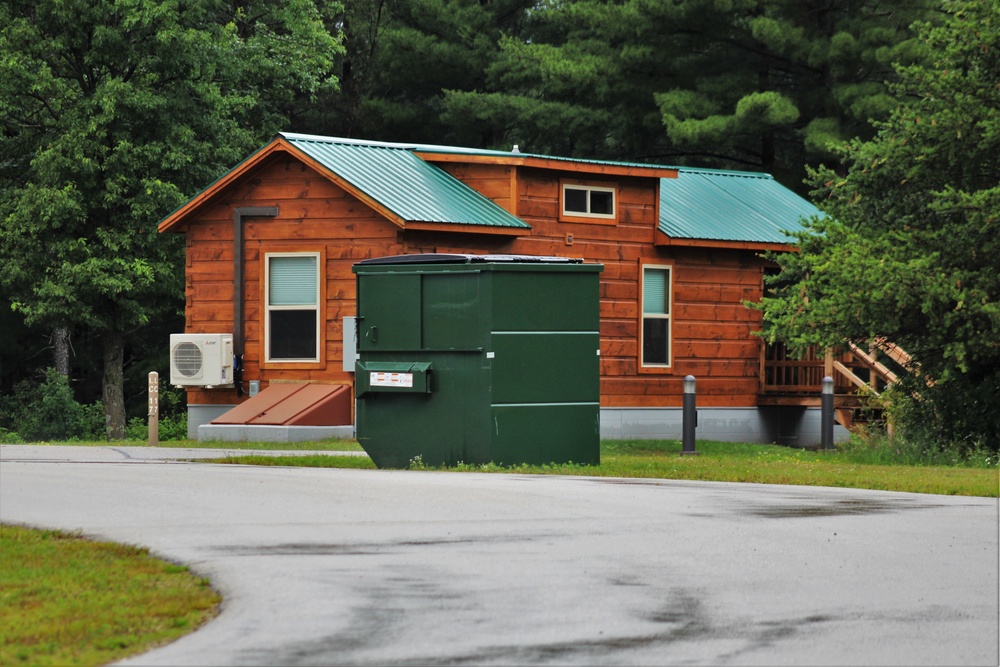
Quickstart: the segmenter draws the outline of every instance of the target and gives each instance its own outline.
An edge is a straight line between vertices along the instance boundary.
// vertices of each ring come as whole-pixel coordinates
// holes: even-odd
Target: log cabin
[[[268,409],[281,414],[282,436],[253,435],[254,439],[293,439],[289,429],[328,426],[348,427],[353,423],[353,339],[356,285],[351,266],[363,259],[421,253],[503,254],[570,257],[603,265],[600,281],[600,429],[602,438],[680,438],[683,377],[696,377],[699,439],[811,445],[819,441],[819,395],[823,360],[793,361],[762,343],[760,313],[744,305],[761,299],[768,264],[763,251],[795,251],[789,231],[820,211],[766,174],[583,159],[434,145],[391,143],[282,133],[160,222],[159,231],[186,235],[186,334],[231,334],[236,375],[214,385],[186,384],[190,437],[215,438],[211,423],[253,427],[260,405],[240,411],[240,406],[269,394]],[[274,404],[286,398],[297,407],[279,411]],[[286,295],[304,283],[306,294]]]

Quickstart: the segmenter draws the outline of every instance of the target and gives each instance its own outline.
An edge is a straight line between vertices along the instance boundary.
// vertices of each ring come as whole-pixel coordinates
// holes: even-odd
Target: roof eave
[[[311,168],[322,174],[350,194],[363,202],[400,228],[405,228],[407,221],[400,215],[341,177],[324,165],[299,149],[280,135],[271,142],[260,149],[214,183],[172,213],[158,224],[158,232],[174,231],[175,227],[195,210],[247,172],[255,167],[268,157],[278,152],[283,152],[291,154]]]
[[[511,227],[465,223],[446,223],[440,222],[406,221],[404,229],[408,231],[426,231],[437,232],[481,234],[497,236],[521,236],[530,233],[530,226],[522,227]]]
[[[511,153],[510,155],[475,155],[456,153],[430,152],[417,150],[413,153],[428,163],[442,163],[489,164],[530,167],[535,168],[593,174],[603,176],[617,176],[659,178],[677,178],[678,170],[670,167],[627,165],[581,161],[574,161],[570,159],[556,159]]]
[[[160,221],[157,226],[160,233],[176,231],[175,227],[195,210],[199,208],[215,195],[274,153],[283,150],[288,150],[288,144],[279,138],[263,146],[221,177]]]
[[[798,252],[798,246],[791,242],[787,243],[760,241],[730,240],[720,239],[704,239],[672,237],[658,229],[655,234],[654,244],[658,246],[691,247],[730,249],[760,251],[791,252]]]

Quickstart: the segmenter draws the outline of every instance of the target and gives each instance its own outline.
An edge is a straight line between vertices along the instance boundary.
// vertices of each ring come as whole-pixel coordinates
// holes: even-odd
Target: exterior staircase
[[[824,354],[813,348],[800,358],[792,358],[782,344],[767,345],[762,354],[761,369],[762,393],[759,400],[760,405],[784,405],[819,406],[822,377],[828,376],[834,379],[834,405],[836,421],[852,432],[859,432],[861,426],[881,417],[883,411],[876,400],[890,386],[898,381],[898,374],[892,368],[904,369],[912,366],[912,357],[898,346],[883,339],[871,342],[866,350],[851,342],[841,351],[827,350]]]

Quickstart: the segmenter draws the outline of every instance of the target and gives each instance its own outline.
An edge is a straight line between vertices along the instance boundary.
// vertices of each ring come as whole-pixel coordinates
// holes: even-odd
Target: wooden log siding
[[[533,226],[530,238],[518,239],[513,245],[516,252],[582,257],[605,265],[601,278],[601,401],[604,406],[679,407],[682,401],[682,379],[687,373],[698,377],[699,405],[725,407],[736,406],[751,407],[757,404],[761,342],[750,332],[760,329],[760,314],[743,306],[743,300],[756,301],[762,294],[763,262],[751,253],[720,249],[707,250],[689,247],[656,247],[652,244],[659,217],[657,182],[653,179],[617,178],[618,225],[559,222],[559,175],[547,171],[524,169],[518,180],[520,217]],[[639,260],[661,261],[674,266],[673,368],[652,370],[639,368]],[[572,246],[567,244],[566,234],[573,234]],[[602,182],[616,179],[597,177]]]
[[[756,300],[761,296],[763,263],[749,252],[652,245],[658,221],[658,178],[596,175],[593,180],[617,185],[617,225],[559,221],[561,176],[586,181],[580,174],[498,164],[438,163],[442,167],[532,226],[530,234],[518,237],[452,232],[404,230],[306,165],[279,152],[219,194],[184,225],[188,235],[187,274],[187,331],[227,333],[232,331],[232,210],[239,206],[278,206],[280,215],[272,219],[249,219],[245,226],[245,380],[350,383],[353,375],[342,371],[342,317],[356,314],[354,262],[372,257],[423,252],[507,253],[577,257],[604,264],[600,287],[602,406],[681,406],[683,376],[689,373],[698,377],[698,403],[704,406],[756,406],[759,385],[760,343],[750,332],[759,328],[759,316],[741,305],[743,300]],[[262,255],[271,252],[324,252],[325,301],[321,310],[325,321],[323,362],[303,369],[277,363],[262,367]],[[673,368],[640,373],[638,341],[639,261],[667,262],[674,267]],[[189,403],[237,403],[236,391],[189,389]]]
[[[224,333],[233,332],[232,210],[239,206],[278,206],[280,215],[273,219],[249,219],[245,224],[245,350],[244,381],[262,380],[265,387],[268,382],[301,381],[332,383],[352,383],[353,375],[342,371],[342,317],[355,314],[356,285],[351,268],[358,260],[404,251],[398,242],[399,228],[320,174],[296,160],[280,154],[268,160],[247,177],[221,195],[199,215],[195,224],[188,224],[187,323],[187,331]],[[272,363],[263,365],[263,255],[276,252],[320,252],[325,260],[322,267],[326,295],[320,310],[323,349],[320,364]],[[188,400],[192,403],[237,403],[236,390],[190,389]]]

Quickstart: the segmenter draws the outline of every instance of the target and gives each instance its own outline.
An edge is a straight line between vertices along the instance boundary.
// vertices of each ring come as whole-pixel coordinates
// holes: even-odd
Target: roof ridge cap
[[[502,151],[491,151],[487,149],[474,149],[465,147],[403,142],[387,142],[383,141],[359,139],[286,132],[282,132],[278,135],[290,141],[310,141],[318,143],[330,143],[346,145],[364,146],[412,151],[426,150],[431,151],[456,152],[460,153],[471,151],[507,155]]]
[[[701,174],[706,174],[732,177],[755,178],[766,180],[776,180],[772,174],[765,172],[757,172],[719,169],[688,167],[681,166],[679,167],[672,167],[682,173]]]

